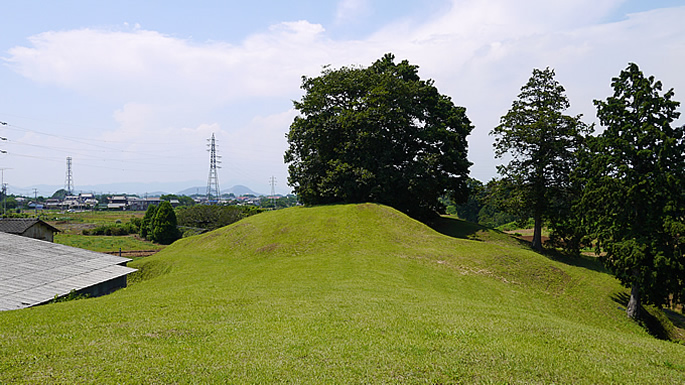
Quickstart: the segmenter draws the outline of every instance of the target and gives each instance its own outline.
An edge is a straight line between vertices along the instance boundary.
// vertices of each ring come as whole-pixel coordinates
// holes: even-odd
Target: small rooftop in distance
[[[0,232],[0,311],[19,309],[39,305],[68,294],[72,291],[89,293],[97,296],[126,286],[126,275],[137,270],[125,266],[131,259],[100,253],[6,233]]]

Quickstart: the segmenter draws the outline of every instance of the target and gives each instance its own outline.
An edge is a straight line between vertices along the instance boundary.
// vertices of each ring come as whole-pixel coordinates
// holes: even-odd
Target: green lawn
[[[100,252],[117,251],[120,249],[125,251],[138,250],[159,250],[165,247],[148,241],[139,239],[131,235],[127,236],[88,236],[72,234],[55,233],[54,242],[65,245]]]
[[[626,291],[591,260],[554,261],[528,250],[510,236],[446,218],[437,232],[388,207],[366,204],[309,208],[301,207],[263,213],[210,233],[178,241],[157,254],[129,264],[141,270],[132,277],[130,286],[109,296],[0,313],[0,383],[64,384],[83,383],[478,383],[676,384],[685,382],[685,346],[655,339],[629,320],[615,299]]]

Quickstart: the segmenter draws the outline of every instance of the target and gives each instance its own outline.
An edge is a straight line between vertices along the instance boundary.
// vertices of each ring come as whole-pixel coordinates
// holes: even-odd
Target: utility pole
[[[7,185],[4,181],[4,172],[5,170],[9,170],[12,168],[0,168],[0,186],[2,189],[2,199],[3,215],[7,214],[6,213],[6,195]]]
[[[38,205],[37,198],[37,188],[33,188],[34,196],[34,210],[36,217],[37,215],[37,203]]]

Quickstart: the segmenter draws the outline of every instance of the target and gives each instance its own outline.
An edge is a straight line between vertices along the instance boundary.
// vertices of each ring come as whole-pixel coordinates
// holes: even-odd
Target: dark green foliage
[[[387,54],[367,68],[357,67],[345,67],[335,70],[326,67],[320,77],[303,77],[302,89],[306,92],[301,101],[293,103],[300,114],[291,125],[288,140],[289,146],[284,158],[289,165],[289,182],[301,202],[308,205],[327,204],[341,202],[375,202],[387,204],[415,217],[425,218],[443,211],[438,198],[449,191],[459,204],[467,199],[466,181],[471,163],[467,159],[467,137],[472,127],[463,107],[456,107],[448,97],[440,94],[431,80],[421,80],[418,74],[418,67],[405,61],[395,63],[393,54]]]
[[[484,190],[480,192],[480,200],[482,204],[478,214],[478,223],[482,225],[494,228],[513,221],[520,221],[523,219],[511,213],[516,211],[510,210],[510,205],[513,201],[511,195],[511,188],[507,185],[505,180],[497,180],[493,179],[486,184]]]
[[[173,208],[168,201],[162,201],[156,211],[154,218],[151,223],[151,229],[148,234],[148,238],[153,241],[162,244],[170,244],[180,238],[180,233],[177,227],[177,219]]]
[[[470,178],[467,183],[469,191],[468,200],[464,204],[452,206],[460,218],[474,223],[493,228],[517,220],[517,217],[509,213],[510,193],[509,189],[505,188],[502,180],[492,180],[485,185],[481,182],[475,179]]]
[[[491,134],[496,136],[494,147],[496,157],[502,157],[506,154],[511,156],[510,162],[497,168],[510,189],[511,199],[509,206],[514,214],[521,218],[533,217],[535,221],[533,247],[538,250],[542,250],[541,231],[543,221],[548,221],[552,228],[563,213],[567,212],[573,198],[569,175],[576,165],[576,152],[582,144],[584,135],[590,132],[590,128],[580,121],[580,116],[573,117],[564,114],[570,105],[562,85],[554,79],[554,70],[547,68],[544,70],[534,69],[533,74],[518,96],[508,113],[501,118],[499,126],[492,130]]]
[[[139,233],[142,238],[147,239],[151,229],[152,222],[155,216],[157,207],[156,205],[149,205],[140,225],[140,231]]]
[[[98,226],[93,229],[86,229],[82,230],[82,235],[93,235],[116,236],[120,236],[139,233],[139,228],[134,224],[130,222],[125,224],[112,224],[102,225]]]
[[[671,100],[674,94],[672,89],[660,95],[663,85],[652,76],[645,78],[637,65],[631,63],[618,77],[612,79],[613,94],[604,101],[596,100],[597,115],[605,130],[601,135],[589,139],[589,149],[584,155],[576,177],[584,187],[584,195],[576,209],[584,214],[584,224],[587,231],[597,242],[597,251],[601,248],[607,253],[603,258],[607,266],[632,293],[627,312],[631,318],[638,319],[641,300],[661,306],[671,301],[682,304],[685,292],[685,261],[683,257],[685,225],[685,127],[674,128],[670,124],[679,117],[678,102]]]
[[[475,223],[479,223],[479,213],[484,205],[485,191],[485,187],[482,182],[472,178],[469,178],[467,182],[468,194],[468,199],[464,204],[458,205],[455,208],[456,214],[462,219]]]
[[[263,211],[264,210],[253,206],[230,206],[208,205],[196,205],[191,207],[180,208],[177,213],[178,223],[181,226],[211,230],[226,226],[241,219]]]

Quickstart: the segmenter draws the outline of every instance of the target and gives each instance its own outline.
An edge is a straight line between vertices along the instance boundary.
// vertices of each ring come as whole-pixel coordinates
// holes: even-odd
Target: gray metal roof
[[[0,221],[0,232],[3,232],[15,234],[21,234],[31,227],[39,223],[45,226],[54,232],[59,232],[59,230],[53,226],[37,218],[2,218]]]
[[[47,302],[58,296],[69,294],[73,290],[79,290],[126,275],[137,270],[123,265],[132,259],[100,253],[6,233],[0,232],[0,311],[24,308]]]

